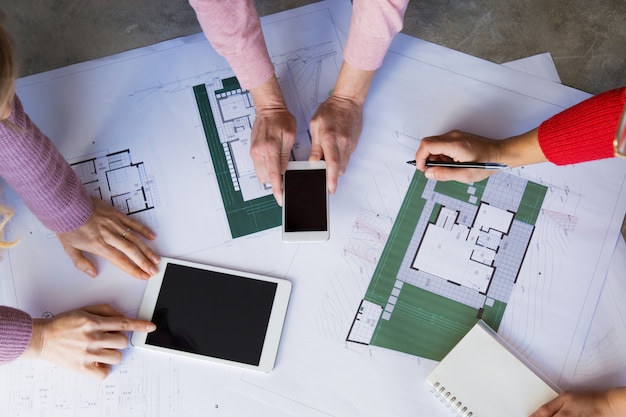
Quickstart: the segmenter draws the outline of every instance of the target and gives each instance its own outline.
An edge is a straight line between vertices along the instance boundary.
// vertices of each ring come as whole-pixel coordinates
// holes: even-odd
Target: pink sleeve
[[[29,344],[32,333],[32,319],[27,313],[10,307],[0,306],[0,363],[5,363],[13,360],[21,356]]]
[[[540,147],[548,160],[558,165],[564,165],[612,157],[614,156],[613,142],[617,134],[618,124],[626,103],[626,88],[611,90],[590,98],[556,115],[542,123],[538,130],[538,138]]]
[[[266,81],[274,75],[274,67],[269,57],[261,27],[260,20],[252,0],[189,0],[190,5],[194,8],[199,22],[207,38],[215,50],[226,59],[237,77],[242,88],[248,89],[256,87]]]
[[[92,201],[73,170],[50,141],[33,123],[25,112],[19,99],[15,96],[11,115],[8,120],[0,123],[0,175],[17,193],[28,207],[46,227],[55,232],[66,232],[74,230],[86,223],[93,211]]]
[[[402,29],[404,14],[408,4],[408,0],[354,0],[353,9],[347,43],[344,52],[344,60],[354,67],[364,70],[376,70],[381,66],[385,55],[395,35]]]

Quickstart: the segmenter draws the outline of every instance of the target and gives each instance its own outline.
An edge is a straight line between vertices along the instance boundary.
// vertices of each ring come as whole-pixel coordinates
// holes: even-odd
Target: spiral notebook
[[[544,376],[495,332],[480,320],[443,359],[428,376],[427,380],[432,387],[431,391],[455,414],[465,417],[527,417],[543,404],[558,396],[558,388]]]

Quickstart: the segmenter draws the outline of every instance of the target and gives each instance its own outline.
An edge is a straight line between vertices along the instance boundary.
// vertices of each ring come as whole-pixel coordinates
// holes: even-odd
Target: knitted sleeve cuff
[[[13,360],[21,356],[28,346],[32,333],[32,319],[28,314],[18,309],[2,306],[0,306],[0,363],[5,363]]]
[[[618,124],[626,102],[626,88],[611,90],[590,98],[562,112],[543,122],[538,129],[538,138],[540,147],[548,160],[558,165],[564,165],[593,160],[614,157],[613,142],[617,133]]]

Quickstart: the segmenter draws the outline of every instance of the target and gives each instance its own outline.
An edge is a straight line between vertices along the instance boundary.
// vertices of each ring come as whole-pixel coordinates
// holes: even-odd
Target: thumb
[[[92,262],[87,258],[83,255],[82,251],[70,246],[63,244],[63,248],[72,261],[76,269],[83,272],[92,278],[95,278],[97,274],[96,269]]]

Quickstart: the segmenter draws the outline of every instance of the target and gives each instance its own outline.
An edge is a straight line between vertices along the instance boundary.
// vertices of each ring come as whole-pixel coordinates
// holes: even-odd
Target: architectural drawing
[[[462,335],[466,327],[481,318],[497,329],[514,286],[534,230],[547,188],[515,176],[501,173],[479,183],[468,185],[454,182],[442,183],[426,180],[419,172],[414,178],[364,299],[359,308],[347,338],[348,341],[386,347],[428,358],[440,360]],[[407,333],[415,334],[415,338],[407,337]],[[418,337],[429,333],[430,338]]]
[[[115,152],[106,153],[74,162],[70,164],[90,195],[101,199],[109,203],[121,212],[130,215],[140,215],[142,220],[147,224],[154,224],[153,216],[148,217],[146,213],[155,208],[158,203],[158,196],[155,183],[147,173],[143,162],[133,162],[129,148]]]
[[[214,167],[233,238],[242,236],[281,225],[281,208],[275,203],[270,185],[258,182],[250,154],[251,134],[256,115],[250,92],[241,88],[236,78],[217,78],[193,87],[196,102]],[[327,98],[332,86],[321,80],[334,80],[339,71],[335,59],[338,55],[332,42],[328,42],[273,57],[279,82],[282,87],[289,110],[293,113],[297,121],[296,143],[292,150],[291,160],[303,160],[308,158],[311,145],[308,124],[319,104]]]

